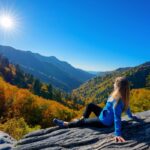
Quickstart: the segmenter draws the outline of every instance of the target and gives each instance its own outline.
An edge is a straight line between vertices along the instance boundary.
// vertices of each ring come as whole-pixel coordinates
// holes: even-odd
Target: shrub
[[[4,123],[5,124],[0,124],[0,130],[5,132],[12,136],[14,138],[18,140],[24,136],[26,134],[30,132],[35,130],[40,129],[40,126],[36,126],[32,128],[30,127],[29,126],[25,121],[23,118],[18,118],[20,119],[14,118],[12,119],[11,119]]]

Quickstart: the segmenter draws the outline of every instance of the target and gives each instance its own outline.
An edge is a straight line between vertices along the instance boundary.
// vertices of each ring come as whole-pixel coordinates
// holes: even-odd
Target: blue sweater
[[[105,106],[100,114],[99,118],[101,122],[105,125],[110,126],[114,123],[115,131],[115,136],[121,136],[121,116],[123,109],[124,105],[122,100],[119,101],[116,107],[114,107],[114,106],[116,102],[116,100],[114,99],[111,101],[109,101],[109,98],[111,97],[109,97]],[[130,119],[131,117],[132,119],[132,114],[130,110],[130,108],[128,108],[126,112],[126,113]]]

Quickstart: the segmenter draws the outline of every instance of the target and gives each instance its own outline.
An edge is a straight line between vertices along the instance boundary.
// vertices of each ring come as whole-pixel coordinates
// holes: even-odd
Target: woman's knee
[[[94,108],[92,107],[96,105],[95,104],[91,102],[91,103],[88,104],[87,107],[92,108]]]

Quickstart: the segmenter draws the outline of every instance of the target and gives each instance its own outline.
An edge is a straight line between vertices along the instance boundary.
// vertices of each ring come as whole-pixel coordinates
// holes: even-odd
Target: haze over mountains
[[[80,69],[75,68],[68,63],[67,62],[58,60],[56,57],[52,56],[49,57],[43,56],[37,53],[33,53],[30,51],[26,51],[18,50],[9,46],[1,46],[0,44],[0,53],[2,54],[9,59],[11,63],[15,64],[19,64],[20,66],[25,72],[33,74],[34,76],[38,78],[42,81],[48,83],[50,83],[56,87],[62,89],[67,92],[69,92],[74,89],[78,87],[83,83],[95,76],[95,75],[89,73]]]
[[[133,67],[125,67],[123,68],[118,68],[112,71],[88,71],[89,73],[94,75],[103,77],[104,76],[112,73],[118,71],[124,71],[129,69]]]

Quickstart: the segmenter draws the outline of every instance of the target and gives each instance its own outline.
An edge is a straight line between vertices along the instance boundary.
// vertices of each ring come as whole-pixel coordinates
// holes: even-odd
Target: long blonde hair
[[[111,92],[111,96],[116,100],[115,108],[116,106],[120,100],[122,100],[124,104],[124,106],[123,111],[127,110],[127,109],[129,106],[129,99],[130,91],[129,82],[126,77],[118,77],[115,79],[114,88],[114,89],[112,93]]]

